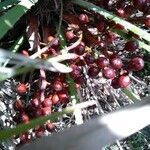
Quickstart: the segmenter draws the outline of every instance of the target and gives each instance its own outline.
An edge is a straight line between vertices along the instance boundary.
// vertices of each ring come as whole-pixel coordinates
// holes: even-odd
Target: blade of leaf
[[[111,29],[111,31],[116,33],[121,36],[121,37],[125,39],[130,40],[132,39],[132,37],[128,35],[128,34],[123,31],[116,29]],[[139,46],[140,47],[148,51],[149,53],[150,51],[150,46],[146,44],[145,43],[140,41],[141,40],[135,40],[138,42]]]
[[[0,11],[2,11],[6,9],[9,5],[11,5],[15,4],[19,2],[18,0],[6,0],[2,2],[0,2]]]
[[[23,35],[17,39],[14,44],[10,49],[10,51],[11,49],[13,53],[14,51],[14,53],[18,51],[20,46],[21,46],[24,40],[24,36]],[[7,59],[3,66],[4,67],[9,63],[10,59]]]
[[[127,30],[131,31],[136,34],[140,36],[142,38],[149,42],[150,42],[150,34],[136,26],[115,15],[113,13],[109,12],[108,11],[93,4],[92,3],[81,0],[71,0],[71,2],[78,5],[86,8],[93,11],[98,13],[104,16],[104,17],[112,20],[117,24],[123,25]]]
[[[37,125],[41,125],[45,123],[45,122],[49,120],[53,121],[57,119],[59,117],[65,114],[69,114],[73,112],[76,109],[82,109],[96,104],[95,101],[86,101],[88,102],[84,102],[71,107],[68,107],[64,109],[60,112],[54,112],[53,114],[46,116],[37,118],[37,119],[32,120],[27,124],[22,124],[18,125],[14,128],[4,129],[6,130],[0,130],[0,141],[4,141],[4,140],[12,138],[15,135],[17,135],[22,133],[37,126]]]
[[[6,14],[1,17],[0,18],[0,24],[1,22],[0,29],[0,40],[7,32],[7,31],[11,29],[14,25],[20,18],[20,17],[24,15],[27,11],[28,10],[39,1],[37,0],[23,0],[20,2],[15,6],[9,10],[8,11]]]
[[[124,88],[126,89],[122,89],[122,92],[126,94],[132,101],[134,101],[139,100],[137,101],[141,100],[139,96],[133,93],[130,88]]]

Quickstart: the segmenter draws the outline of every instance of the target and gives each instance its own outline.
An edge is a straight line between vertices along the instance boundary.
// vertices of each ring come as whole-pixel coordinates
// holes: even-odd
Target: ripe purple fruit
[[[113,71],[115,70],[109,67],[105,67],[102,72],[103,72],[103,76],[108,79],[113,79],[116,75],[115,71]]]
[[[88,54],[86,54],[84,58],[87,64],[93,64],[95,61],[94,57],[92,55]]]
[[[85,45],[82,41],[75,49],[75,53],[79,55],[83,55],[85,51]]]
[[[99,68],[103,69],[104,68],[108,66],[109,64],[109,60],[107,58],[103,57],[99,57],[96,61],[97,64]]]
[[[69,41],[73,39],[75,36],[73,32],[71,31],[67,31],[65,35],[67,40]]]
[[[138,47],[138,43],[135,41],[129,41],[125,44],[125,48],[123,48],[127,51],[131,52],[135,51]]]
[[[146,17],[144,21],[144,24],[148,27],[150,28],[150,16],[148,17]]]
[[[61,91],[63,89],[63,85],[61,81],[57,80],[56,80],[53,85],[54,90],[57,91]]]
[[[129,68],[133,71],[139,71],[143,69],[144,67],[144,63],[143,59],[139,57],[134,57],[136,58],[132,58],[129,62]]]
[[[130,83],[131,82],[129,76],[125,75],[123,75],[118,78],[118,83],[119,87],[124,88],[126,88]]]
[[[13,105],[14,110],[17,111],[22,111],[23,109],[23,105],[21,101],[22,100],[16,100]]]
[[[88,70],[88,75],[91,77],[96,77],[99,73],[99,68],[95,66],[91,66]]]
[[[48,98],[47,98],[42,102],[42,106],[45,107],[51,107],[52,105],[52,101]]]
[[[118,82],[118,78],[114,78],[111,82],[111,86],[115,89],[118,89],[119,87]]]
[[[38,108],[40,106],[40,102],[38,98],[34,98],[36,99],[31,100],[31,104],[33,108]]]
[[[26,93],[27,89],[26,85],[22,83],[21,83],[17,85],[16,90],[18,94],[22,95]]]
[[[80,14],[79,17],[80,22],[84,24],[88,23],[89,21],[89,17],[85,14]]]
[[[112,68],[117,69],[121,69],[123,64],[121,59],[119,58],[114,58],[110,60],[110,65],[111,63]]]

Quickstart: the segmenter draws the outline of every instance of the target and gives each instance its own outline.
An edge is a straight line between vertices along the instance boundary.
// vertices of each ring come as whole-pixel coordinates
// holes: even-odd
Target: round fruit
[[[85,24],[89,22],[89,17],[85,14],[80,14],[79,17],[79,21],[80,19],[81,23]]]
[[[101,22],[98,22],[96,26],[99,32],[103,32],[106,28],[106,23],[103,21],[99,21]]]
[[[73,79],[74,78],[75,79],[81,76],[82,74],[82,70],[78,67],[75,65],[73,66],[72,67],[73,71],[70,73]]]
[[[111,85],[114,89],[118,89],[119,88],[118,79],[119,78],[115,78],[111,81]]]
[[[50,122],[46,124],[46,128],[48,132],[53,132],[55,129],[55,125],[52,123]]]
[[[42,102],[42,106],[45,107],[51,107],[52,106],[52,102],[51,99],[47,98]]]
[[[57,80],[56,80],[53,85],[54,90],[57,91],[61,91],[63,89],[63,85],[61,81]]]
[[[92,55],[88,54],[86,54],[84,58],[87,64],[93,64],[95,61],[94,57]]]
[[[22,100],[16,100],[13,105],[14,110],[17,111],[23,111],[23,105],[21,101]]]
[[[25,84],[21,83],[17,85],[16,90],[18,94],[22,95],[26,93],[27,92],[27,88]]]
[[[29,140],[29,134],[28,133],[24,133],[19,136],[20,142],[20,144],[24,144],[28,142]]]
[[[34,98],[36,99],[31,100],[31,104],[33,108],[38,108],[40,106],[40,102],[38,98]]]
[[[108,79],[113,79],[116,75],[115,71],[113,71],[115,70],[109,67],[105,67],[103,70],[103,76]]]
[[[119,77],[118,82],[119,87],[124,88],[125,88],[130,84],[130,80],[129,76],[125,75],[123,75]]]
[[[144,21],[144,24],[148,27],[150,28],[150,16],[148,17],[146,17]]]
[[[143,8],[146,3],[146,0],[134,0],[132,1],[134,6],[138,9],[142,11]]]
[[[119,9],[118,9],[116,14],[120,17],[123,18],[126,16],[125,11],[125,10],[121,8]]]
[[[123,48],[127,51],[133,52],[134,51],[138,48],[138,43],[135,41],[129,41],[125,44],[125,48]]]
[[[109,62],[107,58],[103,57],[99,57],[96,61],[97,64],[99,68],[103,69],[104,68],[108,66],[109,64]]]
[[[83,55],[85,51],[85,45],[82,41],[75,49],[75,53],[79,55]]]
[[[44,127],[41,126],[39,127],[36,129],[35,130],[35,134],[37,138],[38,136],[38,138],[44,135],[45,130]]]
[[[58,96],[61,102],[64,103],[68,102],[69,100],[69,95],[68,94],[65,90],[63,91],[58,92]]]
[[[73,39],[75,36],[73,32],[71,31],[67,31],[65,35],[67,40],[69,41]]]
[[[96,77],[99,73],[99,68],[94,66],[91,66],[88,70],[88,75],[91,77]]]
[[[80,84],[78,85],[82,85],[85,81],[85,79],[83,75],[81,76],[80,76],[75,79],[75,83]]]
[[[133,71],[139,71],[143,69],[144,67],[144,63],[143,59],[139,57],[134,57],[136,58],[132,58],[129,62],[129,68]]]
[[[41,108],[41,112],[43,116],[45,116],[51,114],[51,107],[43,107],[45,108]]]
[[[119,58],[114,58],[110,60],[110,65],[111,63],[112,68],[117,69],[121,69],[123,64],[121,59]]]
[[[56,104],[60,102],[60,100],[57,94],[54,94],[52,97],[52,103],[55,104]]]
[[[22,114],[20,115],[21,121],[21,122],[27,124],[29,121],[29,116],[26,114]]]

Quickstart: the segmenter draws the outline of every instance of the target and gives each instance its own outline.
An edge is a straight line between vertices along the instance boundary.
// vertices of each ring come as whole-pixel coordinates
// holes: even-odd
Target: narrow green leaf
[[[18,0],[6,0],[2,2],[0,2],[0,11],[2,11],[6,9],[9,5],[11,5],[15,4],[19,2]]]
[[[104,16],[104,17],[112,20],[116,23],[123,25],[127,30],[131,31],[136,34],[140,36],[140,38],[142,38],[149,42],[150,42],[150,34],[136,26],[115,15],[113,13],[109,12],[108,11],[93,4],[92,3],[81,0],[71,0],[71,2],[78,5],[86,8],[93,11],[98,13]]]
[[[130,40],[132,39],[132,36],[130,36],[126,33],[123,31],[116,29],[111,29],[111,31],[116,33],[121,36],[121,37],[125,39]],[[142,48],[148,51],[149,53],[150,51],[150,46],[146,44],[145,43],[140,41],[141,40],[133,39],[136,40],[138,43],[140,48]]]
[[[73,109],[69,108],[71,109],[67,108],[69,109],[65,109],[61,112],[54,113],[50,115],[43,117],[42,117],[32,120],[27,124],[22,124],[18,125],[14,128],[4,129],[6,130],[0,130],[0,141],[4,141],[4,140],[12,138],[15,135],[17,135],[27,131],[30,129],[31,129],[37,126],[37,125],[41,125],[45,123],[45,122],[49,120],[53,121],[64,114],[70,113],[73,112]]]
[[[10,49],[11,51],[15,53],[16,52],[18,51],[20,46],[22,45],[24,40],[24,36],[23,35],[17,39]],[[4,67],[7,65],[10,60],[11,59],[7,59],[3,66]]]
[[[14,25],[20,18],[20,17],[24,15],[27,11],[28,10],[39,0],[23,0],[15,6],[9,10],[8,11],[6,14],[1,17],[0,18],[0,40],[7,32],[7,31],[11,29],[11,27],[12,29]]]
[[[122,93],[123,91],[132,101],[139,100],[140,100],[140,97],[132,92],[130,88],[124,88],[126,89],[122,89]]]

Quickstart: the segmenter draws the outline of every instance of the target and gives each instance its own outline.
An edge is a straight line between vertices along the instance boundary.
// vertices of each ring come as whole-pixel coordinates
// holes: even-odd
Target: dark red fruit
[[[115,69],[121,69],[123,64],[121,59],[119,58],[114,58],[110,60],[111,67]]]
[[[35,129],[35,136],[39,138],[40,137],[44,135],[45,129],[43,126],[41,126]]]
[[[95,61],[94,57],[92,55],[88,54],[86,54],[84,58],[87,64],[93,64]]]
[[[85,45],[82,41],[75,49],[75,53],[79,55],[83,55],[85,51]]]
[[[97,23],[96,26],[99,32],[103,32],[106,28],[106,23],[103,21],[101,21]]]
[[[108,32],[106,35],[105,40],[106,38],[106,41],[111,43],[116,39],[116,35],[112,32]]]
[[[52,106],[52,102],[51,99],[47,98],[42,102],[42,106],[45,107],[51,107]]]
[[[27,56],[28,58],[29,54],[27,50],[26,50],[22,50],[22,55]]]
[[[134,57],[136,58],[132,58],[129,62],[129,68],[133,71],[139,71],[143,69],[144,67],[144,63],[143,59],[139,57]]]
[[[40,105],[40,100],[38,98],[34,98],[36,99],[31,100],[31,104],[33,108],[38,108]]]
[[[148,17],[146,17],[144,21],[144,24],[148,27],[150,28],[150,16]]]
[[[28,142],[29,142],[29,138],[30,140],[29,135],[28,133],[24,133],[19,136],[20,142],[20,144],[24,144]]]
[[[65,35],[67,40],[69,41],[73,39],[75,36],[73,32],[71,31],[67,31]]]
[[[46,124],[46,130],[49,132],[53,132],[55,129],[55,125],[52,123],[50,122]]]
[[[22,100],[16,100],[13,105],[14,110],[17,111],[23,111],[23,105],[21,101]]]
[[[47,40],[49,41],[47,42],[52,42],[52,47],[54,48],[58,47],[59,43],[59,42],[58,38],[54,38],[53,36],[49,36]]]
[[[39,117],[43,116],[43,113],[41,108],[39,108],[35,110],[32,112],[32,117]]]
[[[88,75],[91,77],[96,77],[99,73],[99,68],[95,66],[91,66],[88,70]]]
[[[109,64],[109,60],[107,58],[103,57],[99,57],[96,61],[97,64],[99,68],[103,69],[104,68],[108,66]]]
[[[125,10],[121,8],[119,9],[118,9],[116,14],[120,17],[123,18],[125,18],[126,17]]]
[[[21,121],[20,116],[20,114],[15,114],[17,115],[13,116],[13,121],[17,123],[18,125]]]
[[[123,48],[127,51],[133,52],[134,51],[138,48],[138,43],[135,41],[129,41],[125,44],[125,48]]]
[[[21,83],[17,85],[16,89],[17,93],[21,95],[26,93],[27,89],[26,85],[22,83]]]
[[[89,21],[89,17],[85,14],[80,14],[79,17],[80,22],[84,24],[88,23]]]
[[[61,91],[63,89],[63,85],[61,81],[57,80],[53,83],[53,87],[55,91]]]
[[[116,24],[114,27],[120,30],[124,30],[125,29],[124,26],[120,25],[121,24]]]
[[[134,13],[135,9],[132,5],[128,5],[124,8],[125,14],[126,15],[124,16],[129,17]]]
[[[75,83],[80,85],[84,84],[85,80],[84,76],[82,76],[84,75],[80,76],[75,79]]]
[[[108,79],[111,79],[115,78],[116,74],[114,70],[115,69],[113,69],[109,67],[105,67],[103,70],[103,76]]]
[[[125,75],[121,75],[123,76],[120,76],[118,80],[118,84],[121,88],[125,88],[130,84],[130,80],[129,76]]]
[[[114,89],[118,89],[120,87],[118,81],[119,81],[118,78],[114,78],[111,82],[111,85]]]
[[[52,97],[52,103],[55,104],[56,104],[60,102],[60,100],[57,94],[54,94]]]
[[[20,116],[21,122],[27,124],[29,121],[29,116],[26,114],[20,114]]]
[[[43,107],[45,108],[41,108],[41,112],[43,116],[45,116],[51,114],[51,107]]]
[[[64,103],[68,102],[69,100],[69,95],[68,94],[65,90],[63,91],[58,92],[58,96],[61,102]]]
[[[146,0],[132,0],[134,6],[138,9],[142,11],[144,6],[145,6],[146,2]]]
[[[81,76],[82,74],[82,70],[78,67],[76,65],[72,65],[74,66],[71,66],[73,70],[70,74],[71,74],[72,78],[75,79]]]

